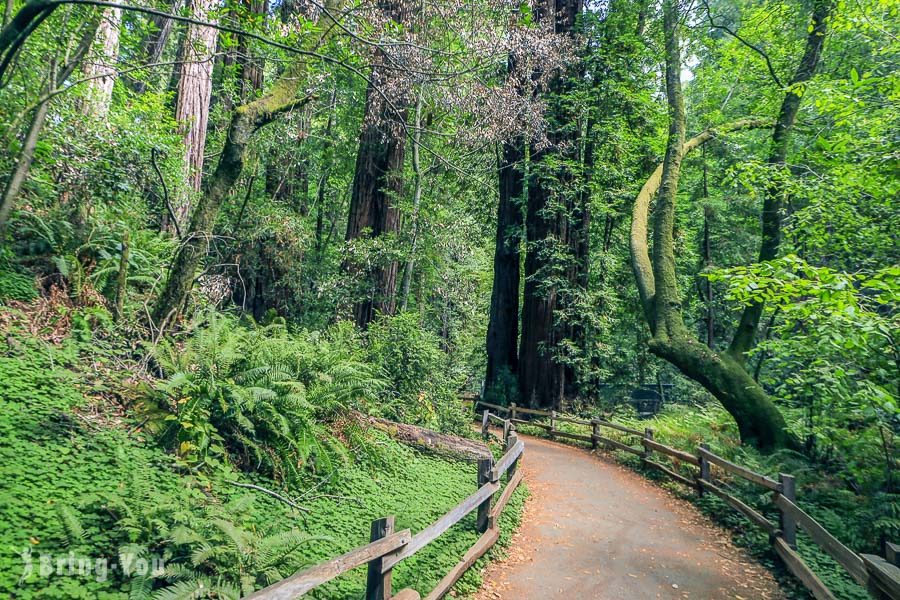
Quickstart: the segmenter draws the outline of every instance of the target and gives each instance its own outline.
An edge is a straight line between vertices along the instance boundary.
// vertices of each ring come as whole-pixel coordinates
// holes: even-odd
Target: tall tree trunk
[[[118,8],[109,8],[104,10],[97,32],[92,55],[89,60],[85,62],[83,69],[85,77],[89,79],[87,86],[83,108],[85,114],[101,119],[105,118],[110,107],[113,89],[116,78],[116,64],[118,60],[122,11]]]
[[[590,133],[593,124],[588,121],[578,133],[579,160],[580,170],[576,172],[576,181],[572,184],[577,191],[570,214],[568,242],[571,259],[567,277],[571,291],[567,299],[561,302],[561,309],[566,310],[572,316],[572,320],[566,324],[566,335],[572,347],[584,351],[588,346],[588,329],[584,320],[578,316],[577,307],[589,290],[590,268],[590,244],[591,202],[590,185],[594,163],[593,143]],[[573,398],[578,395],[581,383],[573,361],[568,361],[564,368],[565,384],[564,393],[567,398]]]
[[[141,54],[149,66],[161,62],[165,49],[175,25],[175,20],[155,15],[148,20],[153,25],[152,29],[141,42]],[[138,93],[144,93],[147,88],[149,76],[145,75],[137,77],[131,80],[131,87]],[[173,14],[178,13],[183,6],[184,0],[172,0],[166,10]],[[176,72],[181,72],[179,67]]]
[[[561,404],[564,381],[564,370],[562,364],[555,360],[556,344],[558,340],[555,313],[557,302],[557,290],[555,285],[546,283],[552,277],[555,266],[552,261],[555,246],[564,232],[560,227],[564,215],[548,214],[553,210],[549,204],[554,201],[549,191],[532,173],[529,177],[526,217],[526,236],[525,281],[522,314],[522,330],[519,357],[519,381],[521,402],[533,407],[557,408]],[[541,151],[533,151],[531,155],[533,163],[540,163],[544,158]]]
[[[680,79],[681,67],[678,33],[679,19],[676,0],[665,0],[663,5],[666,65],[666,95],[668,103],[670,124],[664,164],[648,180],[635,202],[632,230],[632,260],[640,294],[652,336],[647,348],[654,354],[670,362],[690,378],[701,384],[717,398],[736,421],[743,441],[765,449],[782,447],[792,443],[782,416],[772,401],[741,365],[728,354],[717,353],[695,339],[683,323],[675,262],[674,241],[675,207],[682,160],[686,153],[712,137],[713,133],[708,131],[685,143],[685,113]],[[658,187],[659,192],[655,209],[652,262],[648,254],[646,233],[649,200]],[[759,126],[759,122],[745,121],[721,129],[731,129]]]
[[[383,108],[381,114],[375,117],[370,116],[375,106],[383,106],[375,97],[378,93],[371,86],[367,92],[366,115],[360,139],[350,203],[348,223],[345,239],[349,241],[365,237],[375,238],[399,232],[400,216],[392,198],[401,194],[403,186],[403,168],[405,152],[405,137],[389,120],[397,119]],[[395,305],[395,290],[398,267],[397,261],[378,258],[373,265],[367,267],[351,266],[350,270],[356,272],[364,283],[365,297],[354,304],[354,318],[357,325],[363,329],[374,319],[377,313],[393,314]]]
[[[702,150],[702,183],[701,196],[704,202],[704,222],[701,245],[702,261],[701,269],[708,273],[713,265],[711,243],[711,223],[713,216],[713,208],[709,205],[708,168],[705,144]],[[715,346],[715,323],[714,292],[712,283],[708,277],[701,277],[698,283],[700,290],[701,300],[705,303],[706,309],[705,321],[706,339],[706,345],[712,350]]]
[[[206,244],[222,205],[233,189],[244,167],[246,148],[254,133],[281,115],[309,102],[310,96],[298,98],[298,93],[303,90],[307,82],[309,61],[308,54],[296,59],[269,91],[260,97],[233,110],[228,133],[216,168],[204,186],[204,191],[193,212],[189,229],[173,260],[165,286],[157,300],[151,317],[160,336],[179,315],[187,301],[194,279],[195,274],[206,254]],[[320,22],[317,26],[320,35],[310,35],[304,49],[314,50],[336,29],[332,27],[326,27]],[[328,2],[329,8],[334,8],[334,2]]]
[[[248,40],[245,36],[240,36],[238,46],[238,62],[241,66],[241,101],[246,102],[254,94],[263,88],[264,81],[264,60],[260,57],[253,56]],[[243,0],[245,6],[252,15],[264,22],[268,11],[268,0]]]
[[[415,112],[415,128],[413,138],[412,163],[415,180],[413,198],[413,208],[411,218],[411,243],[410,254],[405,265],[401,289],[401,311],[407,311],[411,283],[415,262],[418,242],[419,224],[419,211],[421,202],[423,182],[423,175],[421,167],[420,154],[421,129],[422,125],[422,92],[420,91],[417,97]]]
[[[706,338],[706,345],[711,349],[715,349],[715,321],[714,294],[712,283],[708,277],[703,277],[701,282],[702,294],[702,298],[706,306],[705,324]],[[708,272],[712,268],[711,243],[711,236],[710,231],[712,216],[712,208],[707,204],[704,208],[703,249],[703,269]]]
[[[577,146],[577,131],[572,131],[573,116],[568,113],[564,100],[565,77],[561,74],[551,87],[554,103],[550,110],[548,138],[553,149],[532,147],[525,224],[526,239],[525,284],[522,312],[522,331],[518,361],[520,397],[523,402],[532,406],[553,408],[561,406],[565,387],[565,369],[556,356],[558,343],[564,335],[564,326],[557,322],[558,288],[551,281],[552,274],[560,268],[556,263],[554,247],[568,248],[569,242],[569,211],[574,203],[570,169],[554,166],[555,158],[574,160],[574,156],[558,156]],[[582,7],[580,0],[565,0],[553,3],[543,2],[537,6],[537,20],[551,23],[557,33],[571,34]]]
[[[832,0],[815,0],[810,26],[805,45],[804,54],[797,68],[782,102],[774,127],[768,164],[775,169],[784,170],[792,132],[796,122],[802,96],[802,85],[814,76],[824,47],[828,19],[833,5]],[[778,257],[781,241],[782,214],[786,192],[781,173],[777,173],[766,188],[761,219],[762,231],[759,262],[772,260]],[[761,317],[764,310],[764,302],[753,302],[745,308],[729,350],[735,360],[744,364],[748,352],[754,347]]]
[[[373,71],[367,91],[364,117],[357,156],[345,240],[350,241],[360,238],[377,238],[399,233],[400,225],[400,214],[393,200],[402,194],[406,137],[402,124],[406,119],[406,107],[398,107],[398,115],[379,93],[375,86],[387,89],[392,75]],[[355,323],[363,329],[380,313],[390,315],[395,312],[397,278],[399,267],[397,260],[378,257],[374,263],[364,267],[349,260],[344,267],[363,282],[364,297],[355,302],[353,310]],[[396,23],[404,23],[407,17],[403,1],[393,0],[383,8]]]
[[[499,161],[499,199],[493,268],[493,284],[486,345],[487,357],[486,388],[498,382],[499,375],[505,371],[514,377],[518,372],[519,294],[520,281],[521,245],[523,234],[523,216],[522,205],[524,190],[524,143],[520,138],[503,144]]]
[[[326,208],[325,204],[327,187],[333,161],[333,132],[337,95],[337,89],[332,89],[327,122],[323,140],[322,165],[316,188],[316,210],[315,243],[316,252],[320,254],[324,248],[324,232]]]
[[[49,101],[39,102],[34,111],[28,131],[24,139],[15,168],[6,183],[0,208],[0,239],[4,237],[7,220],[30,170],[33,160],[35,151],[49,108]]]
[[[0,23],[0,28],[5,27],[12,19],[15,4],[15,0],[6,0],[3,19],[2,23]]]
[[[190,24],[184,37],[183,50],[183,62],[179,77],[175,117],[182,129],[185,151],[185,174],[187,193],[179,194],[175,204],[174,211],[180,226],[184,229],[191,212],[191,192],[201,191],[203,161],[212,87],[213,57],[216,48],[217,30],[212,27]],[[217,4],[214,0],[192,0],[191,15],[194,19],[208,21]]]

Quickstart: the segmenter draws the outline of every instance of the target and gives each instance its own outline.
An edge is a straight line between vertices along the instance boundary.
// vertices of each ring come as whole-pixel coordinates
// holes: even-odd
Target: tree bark
[[[363,414],[354,411],[350,414],[359,422],[386,433],[391,437],[405,444],[412,445],[425,451],[452,458],[470,461],[491,457],[490,449],[484,444],[473,440],[440,433],[424,428],[413,425],[396,422]]]
[[[406,137],[403,128],[406,118],[405,107],[398,107],[400,114],[394,114],[394,110],[380,94],[376,86],[387,89],[390,76],[373,71],[367,90],[365,110],[356,163],[345,240],[350,241],[362,238],[374,239],[400,233],[400,214],[392,199],[402,194]],[[354,321],[363,329],[379,314],[393,315],[395,311],[397,278],[399,267],[397,260],[378,258],[373,264],[361,265],[356,261],[345,262],[345,268],[352,277],[357,277],[363,284],[364,296],[356,301],[353,308]],[[406,14],[402,2],[391,2],[385,9],[397,23],[404,23]]]
[[[212,89],[213,56],[216,48],[217,30],[212,27],[189,24],[183,43],[183,58],[178,85],[175,117],[182,129],[185,152],[185,177],[187,184],[185,192],[177,195],[174,210],[179,225],[184,229],[191,212],[191,195],[201,190],[204,152]],[[218,4],[214,0],[192,0],[191,17],[207,22]]]
[[[487,355],[486,388],[496,383],[501,373],[506,372],[515,377],[518,372],[519,294],[520,281],[521,245],[523,234],[523,216],[522,205],[524,190],[524,176],[523,172],[525,157],[523,140],[517,139],[503,144],[499,161],[499,199],[493,268],[493,282],[486,347]]]
[[[251,96],[263,88],[264,82],[264,60],[258,57],[254,57],[247,39],[243,36],[239,38],[238,51],[238,62],[241,66],[241,102],[247,102]],[[243,0],[245,6],[251,13],[264,21],[268,11],[268,0]]]
[[[119,53],[119,44],[122,16],[121,8],[109,8],[103,11],[94,44],[93,60],[85,62],[83,72],[88,81],[83,108],[85,114],[101,119],[105,118],[109,110],[116,77],[116,65]]]
[[[308,102],[311,97],[297,98],[297,93],[305,85],[307,61],[299,58],[274,85],[270,91],[259,98],[234,110],[224,146],[216,168],[205,185],[205,190],[194,210],[189,229],[173,260],[165,286],[157,301],[152,317],[159,335],[177,318],[183,309],[194,281],[195,272],[206,254],[207,244],[220,209],[240,176],[244,165],[246,147],[255,132],[273,121],[280,115]]]
[[[418,241],[418,229],[419,212],[422,194],[423,180],[420,157],[420,147],[422,122],[421,118],[422,106],[422,93],[420,92],[417,98],[415,113],[415,128],[413,137],[412,164],[415,179],[413,199],[413,208],[411,218],[411,245],[410,254],[405,265],[401,289],[401,312],[407,310],[411,283],[415,263]]]
[[[781,104],[779,114],[774,126],[768,164],[775,169],[783,169],[786,161],[792,132],[796,122],[803,92],[802,85],[814,77],[824,46],[828,20],[833,5],[832,0],[815,0],[809,32],[806,40],[804,53]],[[761,218],[762,228],[759,262],[769,261],[778,257],[781,241],[782,215],[786,191],[779,173],[766,188]],[[757,333],[764,308],[764,302],[753,302],[745,308],[729,350],[735,360],[741,363],[745,362],[747,353],[755,346]]]
[[[333,132],[337,95],[336,87],[332,92],[329,107],[329,114],[324,134],[322,158],[322,167],[316,188],[316,209],[315,242],[316,253],[321,255],[324,249],[324,233],[326,208],[325,204],[327,187],[333,161]]]
[[[171,19],[153,15],[149,20],[154,27],[141,42],[141,53],[147,65],[152,65],[161,61],[167,43],[171,35],[175,22]],[[142,93],[146,91],[148,83],[146,75],[142,77],[133,77],[130,84],[136,93]],[[177,14],[183,6],[183,0],[173,0],[167,7],[168,13]]]
[[[561,406],[565,388],[565,369],[556,356],[558,343],[564,336],[564,326],[557,322],[556,313],[559,298],[557,286],[548,282],[558,268],[554,247],[567,248],[569,243],[569,213],[574,201],[570,190],[575,186],[568,168],[552,166],[555,158],[574,160],[573,156],[562,156],[577,144],[577,132],[572,132],[573,117],[564,105],[564,75],[560,75],[551,86],[556,101],[550,110],[548,139],[553,150],[532,146],[525,221],[526,242],[525,281],[521,323],[522,331],[518,361],[520,397],[523,403],[536,407],[553,408]],[[557,3],[542,2],[536,7],[537,21],[552,22],[556,33],[571,34],[582,7],[580,0],[565,0]]]
[[[728,354],[719,354],[693,338],[683,322],[676,272],[674,246],[675,207],[682,160],[686,153],[712,137],[707,131],[685,143],[685,113],[680,78],[681,66],[678,33],[679,17],[675,0],[666,0],[663,5],[666,66],[666,91],[670,123],[665,160],[644,186],[635,203],[632,231],[632,261],[645,313],[652,335],[647,347],[654,354],[670,362],[684,374],[702,385],[719,400],[736,421],[743,442],[768,450],[792,444],[784,419],[772,401],[741,365]],[[650,197],[659,189],[655,212],[652,262],[647,253],[646,233]],[[745,121],[726,127],[730,129],[751,126],[759,126],[759,122]]]
[[[554,266],[550,257],[553,253],[548,246],[555,245],[561,232],[558,227],[562,218],[549,215],[551,198],[548,190],[532,175],[529,179],[526,218],[526,239],[525,280],[522,313],[522,330],[519,357],[519,376],[520,396],[523,403],[535,408],[556,408],[561,404],[564,384],[564,371],[562,365],[557,362],[554,355],[558,339],[556,334],[555,311],[557,304],[557,290],[555,285],[547,284]],[[539,152],[532,154],[533,162],[540,162],[543,158]]]

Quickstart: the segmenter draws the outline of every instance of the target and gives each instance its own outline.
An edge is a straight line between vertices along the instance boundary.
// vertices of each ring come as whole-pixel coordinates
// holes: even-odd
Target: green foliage
[[[349,458],[342,468],[310,486],[306,481],[280,482],[256,474],[251,483],[278,492],[310,510],[304,514],[265,494],[232,485],[243,479],[226,465],[200,478],[184,473],[183,461],[162,452],[147,433],[142,416],[120,426],[98,417],[77,386],[93,374],[63,369],[86,364],[77,347],[65,349],[22,338],[0,353],[0,464],[0,594],[23,598],[233,598],[367,542],[370,520],[396,514],[398,528],[422,529],[475,489],[475,466],[422,455],[379,434],[372,439],[353,434],[343,452]],[[343,324],[320,334],[289,336],[280,324],[262,328],[238,325],[233,319],[221,317],[246,351],[269,357],[270,365],[293,359],[298,376],[305,377],[307,398],[334,407],[364,398],[358,378],[334,360],[360,356],[359,333]],[[441,544],[428,547],[395,569],[395,584],[425,589],[435,584],[478,537],[470,518],[441,536]],[[41,575],[37,567],[40,555],[66,558],[71,550],[76,557],[98,558],[123,567],[98,580],[95,573]],[[364,585],[365,571],[355,570],[314,593],[312,597],[349,600],[359,596]],[[505,529],[516,522],[525,492],[518,492],[503,517]],[[36,569],[20,582],[25,563],[20,553],[27,548]],[[470,572],[459,587],[471,591],[478,585],[478,572]],[[203,328],[227,327],[210,317]],[[378,445],[378,452],[367,451],[360,443]],[[103,412],[113,412],[114,405],[103,405]],[[12,330],[2,340],[20,336]]]
[[[507,406],[513,403],[519,404],[519,396],[518,381],[515,375],[510,372],[508,368],[504,366],[498,371],[494,383],[486,389],[482,395],[482,399],[487,403],[496,404]]]
[[[888,307],[895,305],[899,292],[897,267],[889,266],[872,272],[842,273],[826,267],[815,267],[790,254],[785,258],[747,268],[735,268],[711,274],[712,279],[726,282],[728,297],[743,304],[763,298],[780,311],[779,319],[774,325],[775,335],[761,343],[755,352],[757,359],[766,363],[766,380],[783,401],[803,410],[806,419],[793,422],[797,432],[806,438],[810,450],[824,464],[836,470],[844,470],[867,493],[899,491],[895,460],[900,419],[897,391],[898,314]]]
[[[226,459],[245,469],[258,471],[279,479],[298,480],[304,472],[329,473],[347,454],[328,424],[351,409],[360,409],[373,402],[384,385],[371,366],[346,359],[333,345],[316,343],[307,336],[292,336],[282,322],[261,327],[239,324],[236,318],[209,311],[195,321],[193,334],[184,342],[165,340],[153,351],[167,378],[157,387],[163,396],[150,412],[150,427],[157,431],[160,440],[188,465],[221,468]]]
[[[441,350],[441,340],[421,327],[418,315],[408,312],[392,317],[384,317],[369,326],[367,335],[369,359],[386,375],[390,384],[391,393],[387,400],[382,401],[379,408],[380,412],[389,419],[422,425],[446,431],[461,432],[467,428],[467,421],[456,394],[458,387],[447,372],[449,364],[448,357]]]
[[[0,302],[11,300],[23,302],[29,301],[37,297],[37,291],[33,276],[3,269],[0,272]]]

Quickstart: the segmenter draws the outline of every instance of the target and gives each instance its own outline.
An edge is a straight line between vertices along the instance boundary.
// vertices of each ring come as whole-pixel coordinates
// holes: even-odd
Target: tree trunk
[[[703,300],[706,306],[705,326],[706,334],[706,344],[710,349],[714,349],[715,345],[715,321],[714,294],[712,283],[709,278],[704,277],[701,283]],[[710,225],[711,227],[712,209],[707,204],[704,208],[703,251],[703,269],[708,272],[712,267],[711,244]]]
[[[802,97],[802,85],[814,76],[821,56],[827,31],[827,21],[832,9],[832,0],[815,0],[809,31],[806,41],[804,53],[782,102],[774,127],[768,164],[775,169],[784,169],[787,156],[791,134],[795,125]],[[766,188],[761,218],[762,230],[759,262],[769,261],[778,257],[781,241],[781,229],[785,190],[780,174],[775,174],[774,178]],[[745,308],[729,350],[736,361],[744,363],[747,354],[755,345],[758,328],[764,309],[764,302],[753,302]]]
[[[523,403],[535,408],[557,408],[562,400],[561,389],[564,385],[564,369],[554,358],[557,340],[555,317],[554,313],[557,305],[557,288],[544,282],[552,277],[550,272],[554,267],[548,256],[554,254],[548,246],[557,242],[559,219],[549,216],[551,197],[533,174],[529,179],[526,219],[526,238],[525,281],[522,314],[522,330],[519,357],[519,376],[520,396]],[[541,153],[532,153],[533,162],[541,162]]]
[[[336,87],[332,92],[329,107],[329,114],[324,135],[321,171],[316,188],[316,209],[315,242],[316,253],[321,254],[324,249],[324,232],[326,208],[325,204],[327,187],[333,161],[333,128],[334,124],[337,94]]]
[[[486,388],[498,382],[499,375],[505,371],[514,377],[518,372],[518,354],[520,263],[520,254],[523,231],[523,220],[522,203],[524,191],[524,144],[520,138],[503,144],[499,165],[499,199],[493,268],[493,284],[486,345],[487,357]]]
[[[14,170],[7,181],[0,206],[0,239],[4,237],[7,220],[29,172],[34,156],[34,152],[49,109],[49,101],[45,101],[38,104],[34,112],[29,129],[26,135]]]
[[[654,354],[670,362],[684,374],[702,385],[719,400],[737,422],[742,441],[766,450],[785,446],[792,443],[782,416],[772,401],[739,363],[727,354],[719,354],[693,338],[683,322],[676,272],[674,246],[675,207],[682,160],[686,153],[712,137],[712,133],[706,132],[685,143],[685,122],[684,105],[680,79],[681,67],[678,33],[679,17],[675,0],[666,0],[663,4],[666,66],[666,90],[670,124],[664,164],[648,180],[635,202],[632,230],[632,261],[645,313],[652,335],[647,347]],[[655,213],[652,262],[648,255],[646,239],[647,217],[650,197],[659,188]],[[744,121],[722,129],[732,129],[751,126],[760,126],[758,122]]]
[[[197,270],[206,254],[208,240],[223,202],[227,198],[241,174],[244,164],[246,147],[254,133],[282,114],[307,103],[310,97],[296,99],[297,92],[304,87],[307,63],[305,59],[298,59],[276,83],[270,91],[258,99],[233,110],[230,126],[217,167],[209,179],[193,213],[189,229],[173,260],[165,287],[159,297],[152,316],[159,335],[178,317],[186,302]]]
[[[2,23],[0,23],[0,27],[5,27],[11,20],[14,12],[15,0],[6,0],[4,14]]]
[[[702,167],[701,196],[704,202],[704,224],[702,233],[701,250],[702,257],[701,270],[707,273],[713,266],[711,244],[711,223],[713,216],[713,208],[709,205],[708,168],[705,144],[702,150]],[[712,283],[708,277],[700,276],[698,282],[700,296],[706,307],[705,323],[706,337],[706,345],[713,350],[715,346],[715,325],[714,292]]]
[[[413,138],[412,163],[415,179],[413,199],[413,208],[411,218],[411,245],[410,254],[405,266],[401,289],[401,312],[407,310],[411,283],[415,263],[418,240],[418,223],[422,192],[423,177],[420,159],[420,147],[422,122],[421,118],[422,104],[422,93],[420,92],[417,98],[415,113],[415,128]]]
[[[213,57],[216,47],[217,32],[215,28],[190,24],[184,37],[183,58],[178,85],[175,117],[182,129],[185,151],[185,177],[187,184],[185,193],[177,194],[174,211],[179,224],[183,230],[191,213],[191,192],[201,191],[203,162],[212,88]],[[209,22],[210,15],[218,4],[213,0],[192,0],[191,18]]]
[[[366,94],[366,104],[356,163],[345,240],[350,241],[360,238],[374,239],[399,233],[400,215],[392,200],[402,194],[406,136],[398,120],[405,121],[406,113],[404,108],[398,116],[380,95],[375,86],[385,87],[390,76],[373,72]],[[355,323],[363,329],[379,314],[393,315],[395,311],[398,264],[397,260],[378,257],[374,263],[364,266],[352,261],[345,263],[345,269],[363,283],[363,297],[355,302],[353,310]],[[402,7],[393,3],[389,8],[397,22],[403,22]]]
[[[116,76],[116,65],[119,53],[119,44],[122,15],[121,9],[115,8],[109,8],[103,11],[94,44],[94,51],[90,61],[85,62],[83,72],[88,81],[83,110],[85,114],[101,119],[105,118],[109,110]]]
[[[146,64],[153,65],[161,61],[168,41],[174,28],[175,20],[155,15],[148,19],[153,26],[151,31],[144,39],[141,44],[141,55],[145,57]],[[130,86],[138,93],[144,93],[147,88],[149,75],[132,78]],[[178,13],[183,5],[183,0],[174,0],[168,5],[167,11],[173,14]]]
[[[569,211],[575,204],[570,190],[575,187],[568,168],[554,166],[554,158],[573,159],[562,155],[577,146],[578,132],[572,130],[573,117],[564,105],[565,75],[560,75],[550,88],[556,103],[550,108],[548,136],[553,152],[546,148],[532,147],[525,223],[526,241],[525,284],[522,313],[522,331],[518,363],[520,396],[523,403],[536,407],[555,408],[561,406],[565,387],[565,369],[556,357],[558,343],[564,335],[565,326],[557,321],[558,287],[550,281],[560,266],[555,256],[557,247],[569,248]],[[566,0],[557,3],[541,2],[536,8],[537,20],[552,23],[556,33],[572,34],[581,7],[580,0]]]
[[[578,306],[588,291],[590,281],[590,239],[591,205],[590,183],[592,176],[594,157],[592,140],[589,133],[593,124],[589,122],[584,125],[584,130],[579,130],[580,164],[573,187],[578,190],[570,213],[568,239],[571,260],[567,277],[571,290],[566,300],[561,301],[561,309],[572,315],[572,321],[566,324],[566,335],[572,347],[579,349],[583,352],[588,346],[588,329],[585,321],[578,314]],[[576,398],[582,385],[574,363],[569,361],[564,368],[565,383],[564,394],[566,398]]]
[[[249,43],[245,36],[240,36],[238,46],[238,62],[241,66],[241,101],[246,102],[257,92],[262,89],[264,82],[264,59],[253,56]],[[268,0],[243,0],[244,6],[254,15],[264,23],[269,7]]]

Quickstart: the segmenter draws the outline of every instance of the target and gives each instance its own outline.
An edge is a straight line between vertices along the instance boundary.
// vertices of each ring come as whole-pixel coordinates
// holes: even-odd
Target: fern
[[[73,546],[84,541],[85,535],[85,531],[79,517],[71,507],[60,504],[56,504],[56,511],[65,530],[66,536],[66,546]]]
[[[156,387],[161,393],[160,406],[167,408],[149,428],[159,432],[160,440],[191,465],[217,466],[225,458],[240,467],[278,478],[297,479],[306,471],[320,472],[330,470],[347,456],[346,449],[326,424],[347,410],[374,401],[385,387],[376,367],[348,358],[347,352],[314,340],[314,336],[292,335],[283,324],[258,327],[241,325],[232,317],[211,311],[200,316],[192,326],[192,335],[184,342],[163,341],[154,352],[158,362],[168,376]]]

